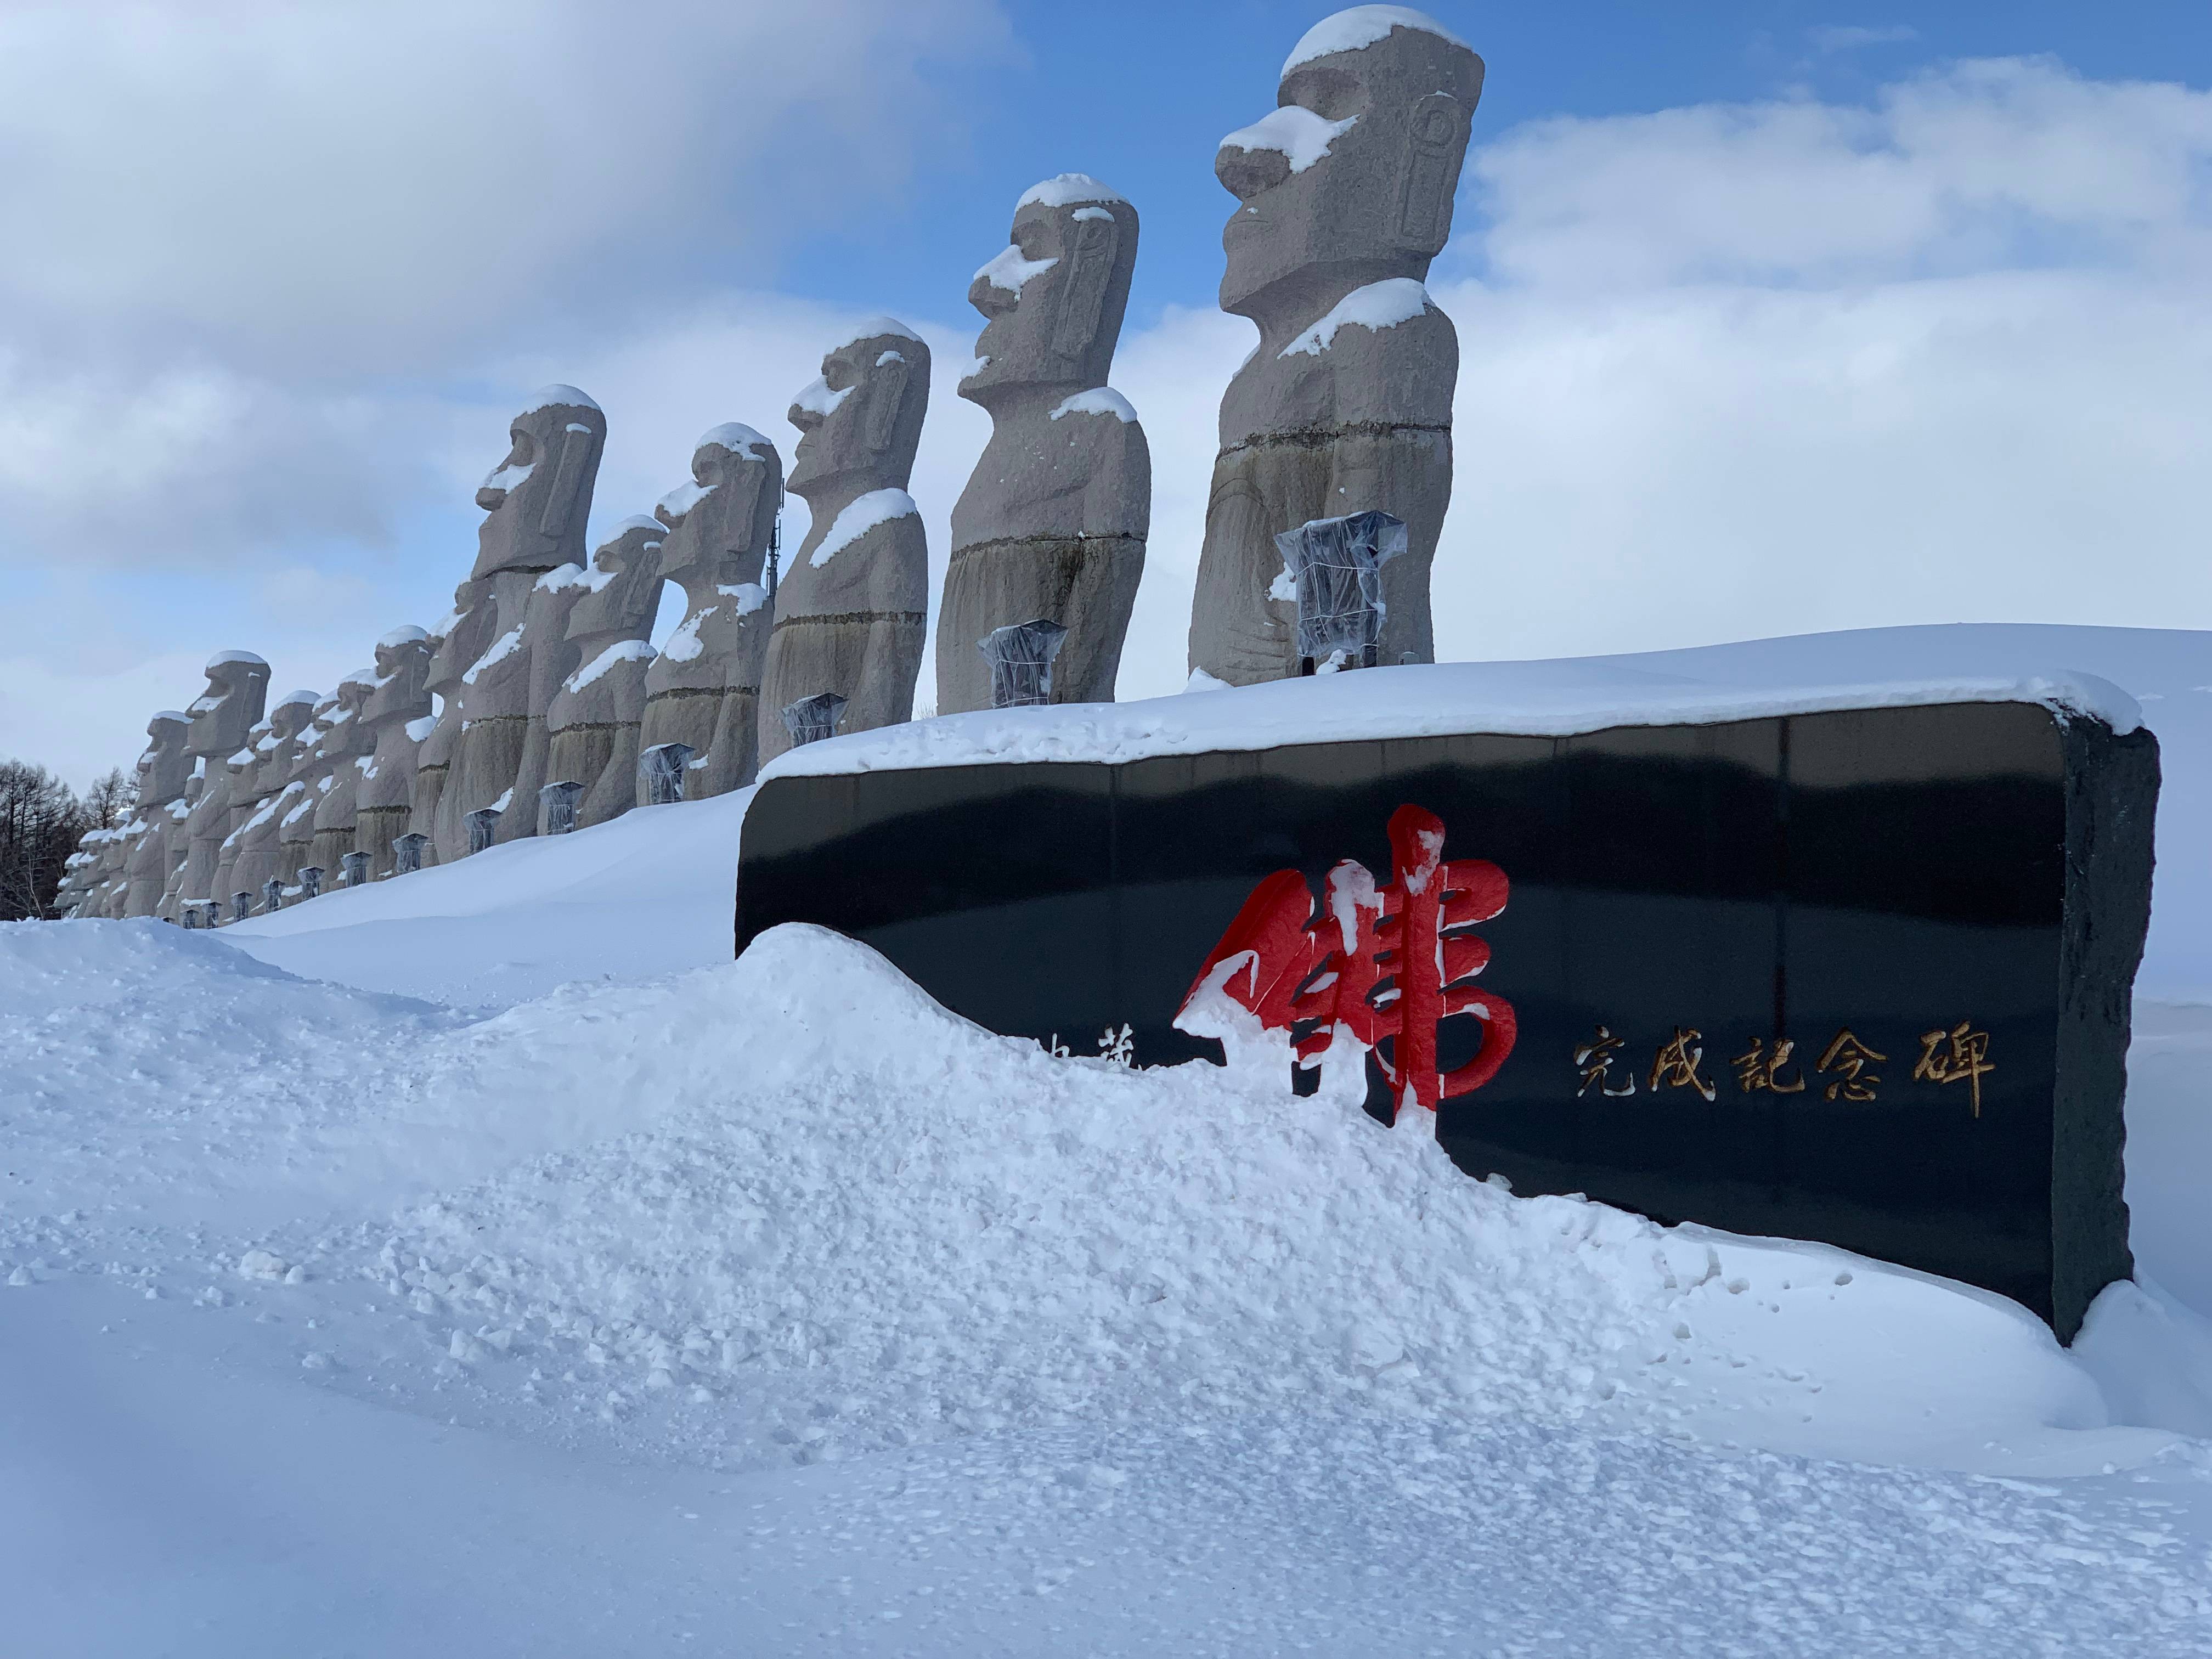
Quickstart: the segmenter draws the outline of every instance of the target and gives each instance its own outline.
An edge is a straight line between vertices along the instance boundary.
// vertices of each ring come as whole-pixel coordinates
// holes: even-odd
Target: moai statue
[[[231,881],[243,843],[244,833],[260,804],[264,791],[260,779],[269,757],[274,730],[271,720],[266,716],[249,731],[246,745],[224,763],[228,776],[228,830],[218,852],[216,872],[210,884],[211,927],[230,915],[229,895],[234,890]]]
[[[335,765],[331,750],[343,705],[339,696],[334,694],[319,698],[310,714],[310,725],[298,738],[300,759],[287,786],[287,801],[277,815],[277,861],[273,875],[281,884],[288,901],[301,896],[300,870],[315,866],[314,848],[315,815],[334,785]],[[296,793],[289,790],[289,781],[302,786]]]
[[[486,511],[472,579],[490,581],[497,615],[493,641],[462,676],[463,728],[446,790],[459,783],[459,813],[495,809],[501,813],[495,839],[505,841],[536,833],[536,790],[544,781],[550,745],[545,719],[554,690],[570,668],[555,668],[565,652],[565,605],[548,606],[538,579],[566,565],[580,573],[586,564],[586,526],[605,434],[605,416],[589,397],[572,386],[553,386],[542,389],[511,424],[511,453],[477,492],[477,504]],[[532,658],[542,645],[555,660],[533,665]],[[563,615],[560,629],[546,626],[555,609]],[[465,854],[470,844],[465,839],[453,850]],[[533,609],[540,627],[530,629]]]
[[[194,762],[189,745],[191,716],[175,711],[161,711],[151,717],[147,730],[150,743],[136,764],[138,781],[138,804],[120,839],[127,890],[120,914],[133,916],[155,915],[175,871],[177,855],[187,851],[181,810]]]
[[[492,641],[498,613],[489,580],[471,580],[456,587],[453,611],[430,634],[431,655],[424,688],[441,702],[432,726],[420,738],[410,802],[410,830],[430,837],[423,854],[425,864],[449,861],[465,851],[465,833],[461,823],[459,789],[452,787],[452,765],[459,750],[465,715],[462,695],[465,674],[482,657]]]
[[[103,848],[97,871],[93,896],[87,908],[87,915],[106,919],[120,919],[126,914],[129,884],[128,859],[136,840],[130,832],[130,822],[106,832],[110,839]]]
[[[1273,538],[1308,522],[1379,509],[1408,526],[1408,551],[1385,567],[1379,662],[1434,660],[1430,574],[1450,492],[1452,402],[1459,360],[1455,330],[1421,284],[1451,229],[1454,194],[1485,70],[1480,57],[1431,19],[1401,6],[1359,6],[1323,20],[1304,36],[1283,68],[1276,111],[1222,141],[1214,171],[1240,204],[1225,227],[1221,308],[1257,323],[1261,342],[1225,392],[1189,637],[1188,665],[1237,685],[1297,672],[1296,606]]]
[[[406,625],[386,633],[375,645],[375,684],[359,718],[368,733],[369,761],[356,787],[354,850],[368,854],[368,879],[380,879],[395,873],[394,841],[409,830],[416,781],[416,759],[422,744],[434,731],[427,680],[433,655],[430,635],[420,627]]]
[[[781,577],[758,706],[758,756],[763,763],[792,746],[781,711],[791,703],[828,691],[847,698],[843,731],[860,732],[908,720],[926,630],[927,556],[924,527],[907,485],[927,410],[930,364],[927,346],[902,324],[881,317],[871,319],[823,358],[823,376],[797,394],[787,417],[801,431],[787,487],[808,501],[813,522]]]
[[[1139,242],[1137,213],[1121,196],[1083,174],[1065,174],[1035,186],[1017,203],[1009,246],[978,272],[968,298],[989,319],[976,343],[977,366],[957,392],[992,414],[994,432],[952,513],[952,546],[935,641],[939,714],[992,708],[990,671],[977,645],[999,629],[1043,618],[1067,629],[1052,684],[1054,702],[1112,701],[1123,641],[1144,566],[1152,493],[1149,447],[1132,407],[1106,384],[1126,307]]]
[[[184,904],[210,902],[223,844],[231,830],[228,759],[247,745],[252,728],[263,720],[270,670],[266,661],[251,652],[230,651],[219,653],[207,664],[208,690],[189,708],[192,723],[188,741],[202,778],[202,789],[185,827],[190,850],[165,898],[163,914],[174,918]]]
[[[580,784],[574,826],[583,829],[620,815],[635,804],[636,758],[654,653],[649,641],[659,586],[659,554],[669,531],[656,519],[633,514],[595,550],[585,592],[569,612],[566,631],[578,663],[552,700],[547,718],[552,740],[550,781]]]
[[[764,563],[774,538],[783,492],[782,459],[772,442],[749,427],[732,422],[710,429],[694,445],[690,482],[663,497],[654,513],[670,528],[659,556],[660,576],[678,582],[686,595],[685,618],[645,673],[646,701],[639,741],[640,750],[674,742],[693,751],[684,774],[684,799],[724,793],[750,782],[757,769],[761,689],[773,617],[763,582]],[[651,782],[632,765],[635,803],[651,804]]]
[[[337,689],[338,708],[333,714],[323,757],[331,767],[331,784],[314,811],[312,864],[329,872],[329,886],[335,888],[346,856],[355,850],[360,788],[374,760],[377,735],[364,718],[366,708],[376,689],[378,674],[374,667],[355,671],[340,680]]]
[[[267,732],[254,742],[261,762],[252,778],[256,795],[252,810],[234,837],[233,860],[221,875],[217,900],[234,915],[234,897],[240,892],[249,894],[248,910],[257,903],[267,883],[276,877],[283,860],[282,820],[301,805],[309,786],[302,774],[312,765],[315,735],[311,723],[313,711],[324,699],[313,690],[297,690],[285,695],[270,708]]]
[[[569,634],[572,615],[592,592],[590,573],[580,564],[568,563],[544,574],[535,582],[526,613],[521,654],[526,653],[530,675],[527,693],[529,738],[512,793],[514,812],[500,817],[496,838],[501,842],[538,835],[541,792],[546,784],[557,781],[551,772],[551,710],[565,684],[581,666],[580,643]]]

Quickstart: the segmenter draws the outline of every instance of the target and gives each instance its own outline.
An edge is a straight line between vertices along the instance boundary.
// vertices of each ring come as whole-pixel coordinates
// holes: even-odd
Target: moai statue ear
[[[872,387],[864,433],[865,446],[872,456],[884,458],[890,450],[908,382],[909,365],[901,349],[895,344],[880,352],[878,363],[869,372],[880,385]]]
[[[555,481],[541,517],[540,532],[546,536],[557,538],[564,535],[591,462],[598,435],[572,423],[561,435],[558,465]]]
[[[1468,114],[1455,97],[1442,92],[1427,94],[1414,105],[1401,172],[1397,239],[1401,247],[1430,258],[1441,252],[1450,234],[1455,191],[1469,131]]]
[[[1061,302],[1052,339],[1052,351],[1063,359],[1079,360],[1096,337],[1103,307],[1111,283],[1119,239],[1119,223],[1109,216],[1078,217],[1073,227],[1073,235],[1066,254],[1071,268],[1060,285]],[[1096,215],[1110,215],[1110,209],[1085,210]]]

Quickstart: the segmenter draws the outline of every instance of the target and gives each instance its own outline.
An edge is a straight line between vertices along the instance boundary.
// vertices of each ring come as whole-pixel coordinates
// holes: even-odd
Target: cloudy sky
[[[1125,698],[1179,688],[1217,400],[1253,334],[1212,307],[1227,198],[1210,172],[1215,140],[1272,107],[1276,67],[1325,4],[1010,0],[635,0],[629,4],[204,0],[177,4],[0,3],[0,749],[82,780],[137,753],[148,712],[189,702],[211,652],[243,646],[270,659],[280,689],[329,685],[394,623],[435,620],[474,556],[473,485],[503,455],[511,408],[547,380],[584,386],[611,424],[593,520],[610,526],[680,482],[696,434],[734,418],[791,445],[782,411],[847,318],[888,311],[921,331],[948,372],[981,326],[963,296],[1027,185],[1062,170],[1097,173],[1139,204],[1145,245],[1114,380],[1144,416],[1157,467],[1153,544],[1120,688]],[[1490,62],[1452,244],[1430,286],[1459,325],[1458,477],[1437,580],[1440,655],[1483,659],[1634,649],[1862,625],[1978,618],[2212,628],[2205,408],[2212,368],[2212,11],[2200,5],[2115,9],[1963,0],[1859,15],[1770,0],[1489,9],[1440,0],[1430,9]],[[914,486],[941,562],[946,517],[987,428],[942,371]]]

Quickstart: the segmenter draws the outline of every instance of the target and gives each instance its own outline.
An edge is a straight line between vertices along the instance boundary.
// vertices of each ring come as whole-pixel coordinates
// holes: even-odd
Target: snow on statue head
[[[193,754],[214,761],[223,760],[247,744],[251,730],[263,717],[270,670],[267,661],[249,652],[233,650],[219,653],[206,664],[208,690],[191,706],[191,727],[189,747]]]
[[[671,492],[655,506],[654,517],[669,529],[660,555],[659,574],[687,586],[699,585],[702,598],[714,586],[758,581],[782,495],[782,460],[772,442],[742,423],[730,422],[712,428],[697,441],[690,459],[691,483]]]
[[[509,454],[477,490],[476,503],[489,514],[479,531],[479,555],[471,574],[481,579],[505,570],[542,572],[568,562],[586,563],[585,528],[606,431],[605,416],[592,399],[573,386],[553,385],[539,390],[511,423]]]
[[[978,270],[968,295],[970,304],[988,319],[976,343],[977,368],[959,384],[959,395],[989,409],[1001,387],[1062,386],[1073,390],[1105,385],[1121,325],[1135,264],[1139,228],[1135,209],[1113,191],[1086,175],[1070,173],[1044,181],[1024,194],[1017,204],[1007,247]]]
[[[856,337],[829,351],[822,360],[822,377],[796,394],[787,417],[801,433],[787,483],[791,490],[811,501],[824,496],[845,498],[882,488],[903,488],[908,481],[927,409],[930,374],[929,350],[918,337],[893,319],[878,316],[860,324]]]
[[[1224,139],[1214,162],[1217,177],[1241,204],[1224,229],[1226,267],[1219,294],[1223,310],[1247,316],[1309,304],[1311,295],[1396,277],[1423,278],[1450,233],[1455,192],[1485,71],[1480,57],[1430,17],[1406,7],[1368,4],[1338,13],[1310,29],[1284,66],[1274,112]]]

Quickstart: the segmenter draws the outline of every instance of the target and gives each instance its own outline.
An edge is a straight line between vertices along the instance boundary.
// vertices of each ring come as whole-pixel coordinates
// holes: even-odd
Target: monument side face
[[[1086,763],[1025,763],[771,778],[744,821],[737,942],[785,921],[817,922],[872,945],[949,1008],[993,1030],[1095,1053],[1125,1026],[1138,1064],[1173,1063],[1218,1051],[1175,1024],[1195,978],[1262,883],[1294,871],[1318,908],[1328,874],[1347,859],[1389,881],[1393,815],[1413,806],[1444,825],[1443,859],[1494,863],[1511,890],[1502,912],[1474,930],[1491,954],[1474,984],[1510,1007],[1516,1031],[1492,1077],[1442,1101],[1435,1130],[1462,1169],[1506,1176],[1522,1194],[1577,1192],[1663,1220],[1827,1242],[2013,1296],[2070,1339],[2096,1290],[2129,1271],[2120,1164],[2129,999],[2147,924],[2156,743],[2028,703],[1873,708],[1694,726],[1624,727],[1559,738],[1472,733]],[[1437,1064],[1447,1075],[1480,1058],[1500,1026],[1461,1014],[1436,1026]]]

